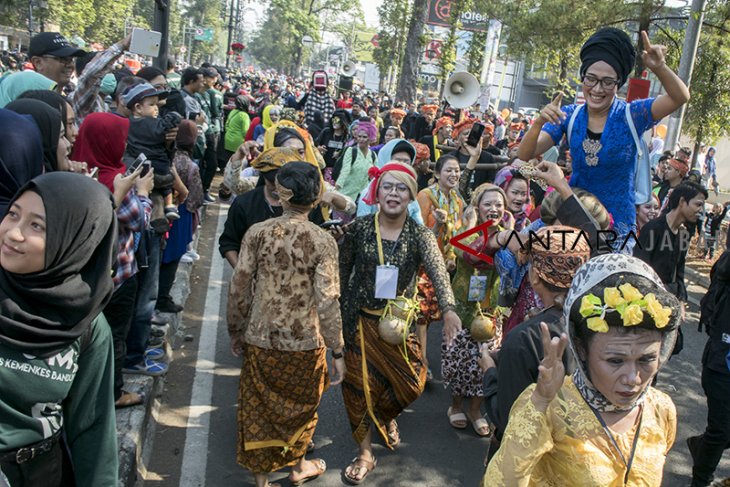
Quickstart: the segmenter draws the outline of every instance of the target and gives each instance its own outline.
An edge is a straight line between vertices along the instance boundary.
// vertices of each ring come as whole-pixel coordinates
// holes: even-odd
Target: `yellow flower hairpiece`
[[[605,319],[606,312],[618,312],[622,318],[624,326],[634,326],[643,322],[645,310],[651,316],[657,328],[664,328],[669,322],[671,314],[671,308],[662,305],[653,293],[649,293],[645,296],[631,284],[626,283],[620,286],[604,289],[603,300],[593,294],[588,294],[582,297],[579,312],[586,320],[587,327],[592,331],[604,333],[608,331],[608,325]]]

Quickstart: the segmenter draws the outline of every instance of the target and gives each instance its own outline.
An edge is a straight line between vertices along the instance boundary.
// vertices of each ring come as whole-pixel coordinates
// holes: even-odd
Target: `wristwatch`
[[[334,351],[332,351],[332,357],[335,359],[340,359],[344,357],[343,353],[338,353]]]

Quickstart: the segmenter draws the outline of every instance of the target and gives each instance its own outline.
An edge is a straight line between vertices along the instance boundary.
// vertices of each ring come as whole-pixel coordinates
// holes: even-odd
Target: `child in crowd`
[[[170,158],[166,147],[166,133],[178,126],[182,119],[181,115],[176,112],[166,113],[162,118],[158,118],[159,111],[158,102],[167,97],[167,92],[160,92],[147,82],[128,88],[122,96],[123,102],[131,112],[130,127],[125,154],[125,162],[132,163],[142,152],[150,162],[154,173],[154,188],[151,198],[153,202],[153,211],[151,219],[151,224],[153,228],[167,229],[167,220],[176,220],[180,217],[178,211],[173,201],[172,189],[174,178],[172,171]]]
[[[705,251],[703,256],[709,261],[713,259],[717,241],[717,236],[722,222],[728,210],[729,201],[723,205],[719,203],[715,203],[711,212],[707,215],[704,228],[705,234]]]

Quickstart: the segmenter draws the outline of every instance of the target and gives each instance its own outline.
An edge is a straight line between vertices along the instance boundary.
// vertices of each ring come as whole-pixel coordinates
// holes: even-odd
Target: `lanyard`
[[[374,221],[377,242],[378,252],[379,261],[380,265],[385,265],[384,253],[383,252],[382,240],[379,225],[379,216],[380,212],[378,211],[375,216]],[[394,244],[389,254],[389,262],[393,257],[394,253],[399,243],[400,235],[399,235]]]
[[[624,485],[627,484],[639,438],[643,419],[643,406],[640,406],[639,421],[634,437],[629,458],[627,462],[613,435],[610,431],[606,423],[599,412],[589,406],[597,418],[619,455],[627,470],[624,479]]]

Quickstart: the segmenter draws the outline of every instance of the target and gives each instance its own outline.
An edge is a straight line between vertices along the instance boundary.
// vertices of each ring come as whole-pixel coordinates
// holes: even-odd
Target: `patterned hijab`
[[[656,273],[649,265],[637,258],[623,254],[606,254],[591,259],[578,270],[573,280],[564,305],[563,318],[566,325],[570,348],[576,360],[577,367],[573,375],[573,381],[579,391],[588,404],[594,409],[600,412],[606,412],[629,411],[642,403],[649,387],[644,390],[630,406],[623,408],[618,407],[608,401],[602,393],[595,388],[588,377],[587,366],[578,353],[576,330],[576,326],[586,326],[585,323],[575,323],[570,320],[571,308],[586,295],[592,292],[593,288],[611,276],[618,274],[625,275],[629,281],[632,275],[647,278],[655,284],[658,291],[666,292],[661,280]],[[667,362],[674,348],[681,319],[681,314],[674,309],[663,334],[659,360],[660,368]]]
[[[541,228],[536,233],[537,238],[531,242],[530,256],[533,271],[544,281],[556,287],[563,289],[569,289],[577,269],[587,262],[590,256],[590,247],[586,237],[577,229],[568,226],[556,225]]]

